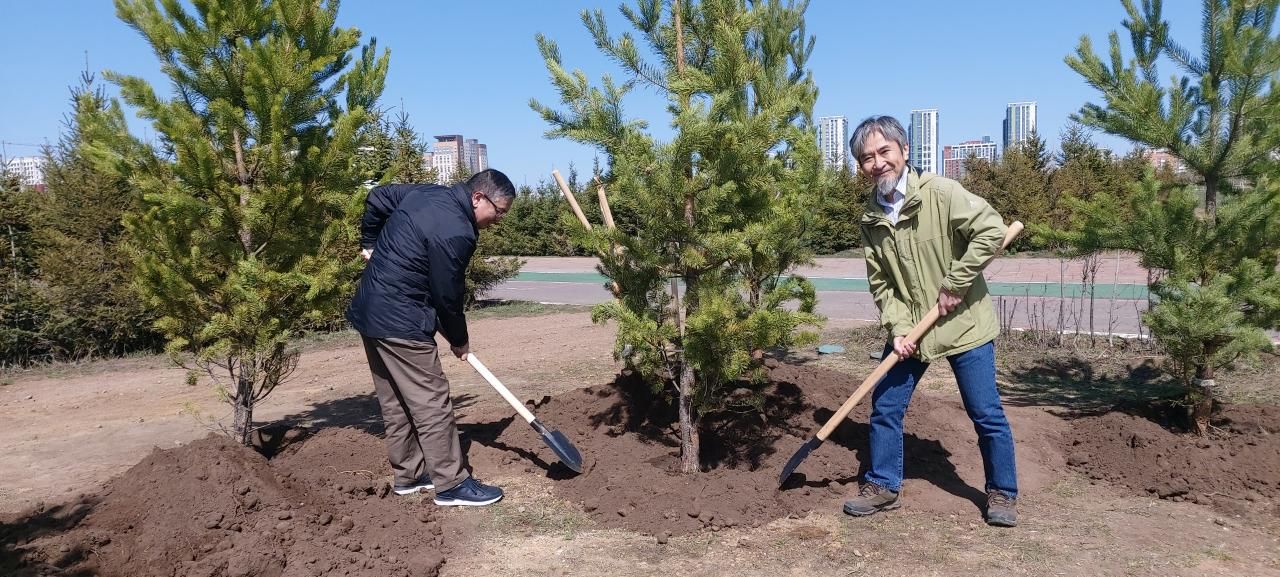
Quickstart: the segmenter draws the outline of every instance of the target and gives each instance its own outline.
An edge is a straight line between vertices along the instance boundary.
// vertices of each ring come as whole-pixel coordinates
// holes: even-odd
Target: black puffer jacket
[[[361,226],[361,246],[374,249],[346,317],[362,335],[375,338],[397,338],[418,341],[431,341],[438,328],[453,346],[460,347],[469,343],[465,312],[465,272],[476,247],[478,233],[469,187],[462,183],[454,186],[390,184],[374,188],[369,193]]]

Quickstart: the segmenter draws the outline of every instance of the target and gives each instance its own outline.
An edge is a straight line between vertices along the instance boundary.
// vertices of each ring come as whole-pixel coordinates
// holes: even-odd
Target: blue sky
[[[1127,51],[1127,33],[1119,26],[1125,15],[1119,0],[1090,0],[1039,2],[1008,0],[870,2],[866,1],[813,0],[807,13],[808,32],[818,39],[810,65],[821,91],[814,115],[846,115],[852,124],[871,114],[892,114],[904,121],[912,108],[939,108],[941,144],[990,136],[998,143],[1007,102],[1037,100],[1041,134],[1054,143],[1071,113],[1100,96],[1062,62],[1084,34],[1093,37],[1095,49],[1106,51],[1108,32],[1119,29]],[[340,24],[357,28],[393,53],[381,106],[403,108],[422,135],[460,133],[488,144],[490,165],[506,172],[518,183],[533,184],[573,162],[586,174],[597,152],[574,142],[544,139],[546,124],[526,105],[531,96],[549,104],[557,101],[533,39],[539,31],[559,42],[566,67],[583,69],[591,78],[619,71],[598,53],[578,18],[582,9],[603,9],[615,35],[626,29],[615,0],[496,1],[348,0],[340,8]],[[0,39],[6,59],[0,91],[0,140],[8,157],[35,154],[30,145],[56,141],[69,106],[67,87],[76,83],[87,54],[91,71],[107,69],[147,78],[164,94],[166,85],[153,55],[139,34],[118,20],[107,0],[43,0],[0,4]],[[1195,50],[1200,20],[1199,2],[1180,0],[1164,3],[1174,37]],[[658,95],[642,90],[632,94],[628,113],[647,119],[660,135],[669,130]],[[1131,145],[1118,138],[1096,134],[1099,143],[1125,153]],[[139,119],[130,119],[134,131],[144,135],[148,127]],[[1166,65],[1159,71],[1164,79],[1179,72]]]

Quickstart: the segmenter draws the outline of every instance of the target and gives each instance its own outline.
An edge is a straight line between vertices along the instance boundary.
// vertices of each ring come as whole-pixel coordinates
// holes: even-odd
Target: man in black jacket
[[[390,184],[371,189],[361,225],[361,250],[368,263],[346,317],[363,338],[386,429],[385,436],[397,495],[436,488],[436,505],[487,505],[502,499],[501,489],[479,483],[465,470],[448,383],[442,371],[434,338],[437,329],[449,340],[453,354],[464,361],[470,349],[465,314],[465,272],[476,247],[478,231],[495,223],[509,210],[515,194],[514,186],[503,173],[489,168],[454,186]]]

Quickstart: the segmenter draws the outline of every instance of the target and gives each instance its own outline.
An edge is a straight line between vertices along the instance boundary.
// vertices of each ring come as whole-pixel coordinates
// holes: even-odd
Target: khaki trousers
[[[385,339],[362,337],[385,424],[385,441],[396,485],[411,485],[426,474],[434,484],[437,492],[453,488],[468,478],[456,425],[449,384],[443,373],[435,343],[397,339]]]

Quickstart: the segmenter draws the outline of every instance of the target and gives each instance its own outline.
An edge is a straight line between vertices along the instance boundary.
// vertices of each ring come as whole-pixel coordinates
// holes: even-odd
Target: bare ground
[[[1049,441],[1071,424],[1059,416],[1075,412],[1104,410],[1114,400],[1167,386],[1147,370],[1141,350],[1051,357],[1033,347],[1004,347],[1001,379],[1019,448],[1022,524],[1014,531],[984,526],[970,503],[916,478],[908,482],[903,510],[867,519],[850,519],[839,513],[840,495],[832,493],[829,506],[754,528],[706,530],[659,543],[655,536],[599,527],[580,506],[557,497],[554,484],[536,469],[508,469],[482,476],[507,488],[505,502],[487,509],[441,512],[453,546],[441,574],[604,575],[623,577],[669,573],[706,576],[751,575],[970,575],[976,572],[1017,575],[1280,575],[1280,524],[1269,515],[1229,515],[1206,505],[1157,499],[1079,475]],[[184,372],[157,358],[142,358],[45,369],[7,377],[0,389],[0,409],[6,417],[0,436],[0,512],[14,513],[40,502],[54,504],[90,491],[143,458],[154,447],[171,447],[207,435],[209,418],[227,416],[207,382],[187,387]],[[588,315],[580,311],[539,316],[477,318],[473,323],[474,350],[521,398],[537,398],[611,380],[618,368],[610,356],[613,328],[591,325]],[[274,393],[258,410],[259,421],[283,419],[316,427],[378,423],[362,349],[353,334],[309,344],[292,382]],[[829,327],[824,341],[845,344],[846,354],[825,356],[797,352],[790,359],[864,376],[875,363],[866,354],[877,348],[874,337],[845,327]],[[503,412],[502,401],[462,362],[444,359],[464,424]],[[1223,379],[1239,399],[1268,400],[1276,372],[1263,368],[1238,371],[1239,379]],[[918,392],[944,403],[959,403],[948,371],[942,366],[933,368]],[[952,451],[957,473],[970,485],[982,486],[977,452]],[[973,434],[957,427],[957,436]]]

